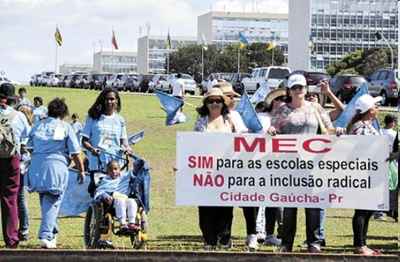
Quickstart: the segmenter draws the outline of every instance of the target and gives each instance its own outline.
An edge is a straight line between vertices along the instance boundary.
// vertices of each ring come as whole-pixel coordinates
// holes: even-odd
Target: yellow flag
[[[276,47],[276,43],[277,42],[273,41],[266,44],[267,51],[269,51],[275,48]]]
[[[55,40],[58,45],[58,46],[62,46],[63,40],[60,32],[57,26],[56,29],[54,36],[55,36]]]

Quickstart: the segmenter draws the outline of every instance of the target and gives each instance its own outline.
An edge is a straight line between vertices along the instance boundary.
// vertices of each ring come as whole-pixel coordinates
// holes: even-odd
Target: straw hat
[[[287,95],[287,91],[286,88],[277,88],[268,93],[268,94],[265,99],[265,103],[266,102],[268,106],[272,104],[272,101],[278,97],[282,96],[286,96]]]
[[[217,84],[213,86],[213,87],[221,89],[224,95],[228,95],[230,94],[235,96],[236,97],[241,97],[239,96],[241,95],[234,91],[232,85],[228,82],[221,82]]]
[[[215,88],[213,87],[207,92],[203,98],[203,103],[205,102],[207,98],[214,97],[221,97],[223,100],[225,105],[228,106],[229,102],[228,103],[228,99],[224,94],[220,88]]]

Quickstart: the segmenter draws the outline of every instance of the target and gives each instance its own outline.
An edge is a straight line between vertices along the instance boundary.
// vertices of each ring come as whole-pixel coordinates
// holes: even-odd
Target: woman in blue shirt
[[[62,199],[68,182],[68,167],[71,156],[80,172],[78,179],[81,184],[84,178],[84,169],[82,161],[79,156],[80,148],[76,135],[69,123],[63,121],[64,117],[68,115],[68,108],[63,99],[56,98],[48,104],[48,117],[36,124],[29,135],[28,146],[33,148],[32,154],[31,165],[28,172],[27,181],[28,190],[39,193],[42,219],[39,231],[39,238],[42,248],[56,248],[57,218]]]
[[[88,111],[88,116],[85,123],[83,131],[81,132],[82,140],[82,144],[89,152],[88,156],[89,164],[89,171],[95,171],[104,168],[107,163],[113,160],[113,155],[120,156],[123,151],[131,153],[131,150],[128,144],[126,126],[124,118],[118,114],[121,109],[121,101],[118,93],[115,89],[106,88],[100,93],[95,102]],[[98,155],[101,159],[101,163],[98,163]],[[106,154],[101,154],[102,150],[108,153]]]

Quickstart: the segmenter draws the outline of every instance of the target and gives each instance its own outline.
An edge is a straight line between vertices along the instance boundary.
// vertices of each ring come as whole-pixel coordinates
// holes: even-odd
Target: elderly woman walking
[[[48,117],[35,125],[29,136],[28,146],[33,147],[31,165],[28,172],[27,182],[28,190],[39,193],[41,210],[41,222],[39,232],[40,247],[45,248],[56,248],[56,236],[58,232],[57,223],[57,218],[63,197],[68,181],[68,167],[71,156],[79,171],[79,181],[83,183],[84,173],[84,169],[82,161],[79,156],[80,150],[79,142],[71,125],[63,120],[68,114],[68,108],[63,99],[55,98],[48,104]]]

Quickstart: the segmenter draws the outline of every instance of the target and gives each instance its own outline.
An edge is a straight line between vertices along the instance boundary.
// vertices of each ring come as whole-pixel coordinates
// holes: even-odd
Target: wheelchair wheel
[[[91,249],[98,248],[98,244],[100,237],[101,234],[100,229],[100,221],[98,213],[100,212],[96,211],[96,210],[95,206],[90,206],[87,211],[85,219],[84,228],[84,237],[85,247]]]
[[[139,231],[133,235],[130,236],[131,243],[133,248],[136,249],[140,249],[145,248],[145,234],[140,231]]]

